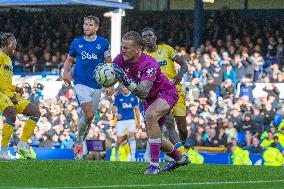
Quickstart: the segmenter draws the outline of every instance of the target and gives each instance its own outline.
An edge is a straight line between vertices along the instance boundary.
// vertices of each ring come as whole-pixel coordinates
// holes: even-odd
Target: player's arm
[[[181,57],[182,56],[176,55],[173,59],[176,63],[180,65],[180,70],[178,74],[174,79],[175,84],[179,84],[181,82],[184,75],[188,70],[188,66],[187,62]]]
[[[104,53],[104,59],[105,63],[112,63],[111,53],[110,48],[109,42],[107,41],[106,47],[107,47]]]
[[[112,112],[115,118],[116,116],[117,120],[119,120],[123,117],[122,116],[121,114],[118,114],[118,110],[117,106],[113,106],[112,108]]]
[[[174,79],[174,83],[177,84],[179,84],[181,81],[184,75],[188,70],[188,65],[186,61],[180,56],[178,54],[171,46],[166,45],[165,47],[167,50],[170,58],[175,62],[180,65],[180,70],[178,74]]]
[[[140,120],[141,122],[140,113],[139,106],[138,105],[134,107],[135,114],[137,123],[136,124],[139,128],[140,125]],[[138,127],[137,129],[139,129]]]
[[[63,75],[62,77],[64,81],[67,86],[70,85],[71,85],[72,78],[71,73],[72,65],[75,61],[75,58],[69,55],[68,55],[65,61],[64,66],[64,70]]]
[[[75,61],[76,53],[77,55],[76,50],[76,48],[75,39],[71,44],[70,48],[69,53],[64,63],[64,70],[62,78],[63,78],[64,82],[67,86],[70,85],[71,85],[72,78],[71,73],[72,65]]]
[[[153,81],[149,80],[144,80],[142,81],[138,84],[128,77],[124,72],[118,65],[114,64],[115,66],[115,70],[117,75],[117,79],[122,82],[122,83],[131,93],[135,95],[139,98],[141,99],[145,99],[148,95],[149,92],[153,85]]]

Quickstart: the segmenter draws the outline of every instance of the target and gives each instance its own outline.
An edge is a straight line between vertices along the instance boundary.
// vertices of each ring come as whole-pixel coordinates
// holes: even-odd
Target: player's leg
[[[128,138],[131,154],[131,159],[129,160],[133,161],[136,161],[135,155],[136,153],[136,141],[135,137],[136,133],[136,127],[135,120],[129,120],[127,125],[127,129],[129,134],[129,138]]]
[[[31,137],[33,133],[37,123],[39,120],[41,114],[38,108],[36,107],[27,100],[23,99],[23,98],[18,96],[17,98],[18,100],[18,104],[16,105],[15,106],[17,112],[29,117],[25,122],[25,125],[19,142],[16,149],[17,149],[17,152],[25,159],[35,159],[36,157],[36,155],[34,151],[29,147],[28,142],[29,138]]]
[[[7,102],[8,106],[7,107],[3,107],[4,104],[0,105],[0,109],[2,113],[6,120],[5,121],[3,125],[2,132],[1,148],[0,155],[0,160],[10,160],[12,159],[10,155],[9,154],[9,149],[8,151],[9,143],[10,139],[11,139],[15,124],[14,126],[14,124],[16,120],[16,115],[17,113],[14,107],[12,106],[10,106],[9,102]]]
[[[176,143],[173,144],[175,144],[177,149],[182,153],[186,152],[185,151],[184,146],[186,139],[188,135],[188,132],[186,124],[186,111],[185,96],[181,86],[177,84],[176,88],[178,89],[178,94],[179,96],[177,104],[173,107],[172,112],[176,122],[179,133],[180,141]]]
[[[183,147],[181,144],[180,140],[179,135],[176,130],[174,122],[174,118],[172,114],[173,113],[171,113],[167,115],[165,119],[165,124],[167,131],[169,139],[172,144],[175,144],[176,149],[177,149],[182,153],[184,153],[179,150],[182,146]],[[167,162],[172,161],[174,160],[170,157],[166,155],[165,154],[164,159]]]
[[[186,107],[184,93],[182,90],[182,86],[178,85],[176,87],[178,91],[178,101],[172,110],[172,113],[175,119],[179,133],[179,138],[176,137],[176,132],[174,128],[168,126],[167,128],[171,130],[168,130],[170,137],[170,141],[174,144],[175,144],[176,149],[183,154],[185,153],[185,149],[183,145],[184,145],[187,137],[188,133],[186,125]],[[167,122],[170,126],[172,125],[171,122]]]
[[[165,116],[170,111],[171,107],[167,101],[161,98],[159,98],[153,102],[147,109],[145,113],[145,119],[148,131],[149,137],[150,157],[150,166],[145,172],[145,174],[155,174],[159,173],[160,169],[159,168],[159,161],[161,144],[163,144],[162,148],[165,150],[172,149],[175,147],[170,143],[164,142],[166,143],[162,143],[162,135],[158,121],[161,117]]]
[[[83,113],[82,117],[80,119],[78,124],[78,128],[79,132],[73,147],[75,158],[76,159],[83,159],[83,143],[88,133],[91,124],[95,115],[96,110],[98,107],[98,103],[100,99],[101,91],[98,89],[93,89],[89,87],[79,84],[74,86],[75,91],[77,100],[82,109]]]
[[[3,124],[2,133],[1,148],[0,155],[0,159],[6,160],[10,160],[11,158],[9,154],[8,148],[10,139],[11,139],[14,128],[14,124],[16,120],[16,115],[17,113],[14,107],[14,105],[8,96],[1,92],[0,93],[0,114],[1,114],[5,117],[5,121]]]
[[[125,138],[125,133],[127,125],[126,125],[125,121],[117,121],[116,127],[114,128],[116,128],[116,132],[117,140],[115,144],[115,155],[116,161],[120,161],[119,154],[119,149],[122,144],[123,144],[126,139]]]
[[[165,154],[173,159],[173,161],[169,162],[169,163],[161,169],[164,171],[170,171],[175,169],[181,166],[187,165],[191,162],[190,161],[186,155],[182,155],[182,153],[178,151],[175,145],[174,145],[169,141],[164,138],[163,137],[161,147]],[[160,127],[162,130],[162,127],[165,123],[166,119],[166,115],[159,120]]]

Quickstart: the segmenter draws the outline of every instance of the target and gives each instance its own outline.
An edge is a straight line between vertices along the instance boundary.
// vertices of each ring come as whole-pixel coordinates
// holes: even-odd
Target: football
[[[115,77],[116,73],[115,75],[114,64],[112,63],[107,63],[99,65],[95,70],[93,78],[94,76],[94,78],[101,86],[106,87],[112,87],[118,81]]]

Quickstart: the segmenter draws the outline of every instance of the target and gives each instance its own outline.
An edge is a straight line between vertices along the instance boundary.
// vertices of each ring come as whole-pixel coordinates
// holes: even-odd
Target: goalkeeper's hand
[[[137,86],[137,84],[131,79],[127,76],[121,67],[120,67],[116,64],[114,64],[114,70],[116,74],[116,79],[121,82],[122,82],[122,84],[132,92]]]

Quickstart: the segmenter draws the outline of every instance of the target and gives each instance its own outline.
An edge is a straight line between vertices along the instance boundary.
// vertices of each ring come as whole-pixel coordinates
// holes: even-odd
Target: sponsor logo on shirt
[[[132,104],[131,103],[127,104],[129,103],[122,103],[122,107],[123,109],[132,108]]]
[[[161,66],[167,65],[167,60],[162,60],[164,61],[160,61],[159,64]]]
[[[97,55],[94,53],[89,53],[85,51],[82,51],[81,54],[82,59],[85,60],[83,59],[93,60],[91,59],[96,60],[97,59]]]
[[[79,48],[82,48],[83,46],[84,45],[79,45]]]

